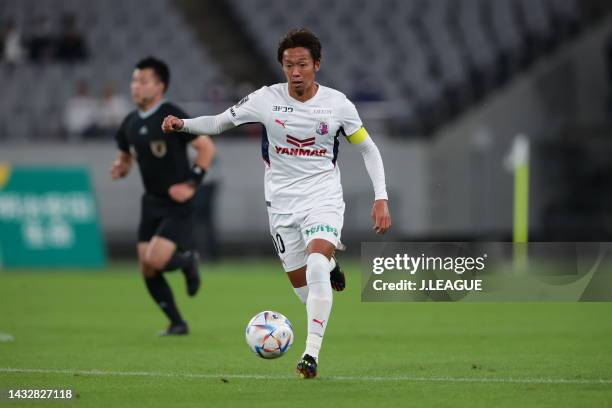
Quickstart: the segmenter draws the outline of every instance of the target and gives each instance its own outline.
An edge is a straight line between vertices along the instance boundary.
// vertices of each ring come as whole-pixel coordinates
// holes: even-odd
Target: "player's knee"
[[[319,298],[326,298],[331,297],[332,290],[329,278],[330,264],[328,259],[323,255],[319,253],[313,253],[308,256],[307,262],[306,277],[309,289],[309,297],[312,296]]]
[[[319,282],[329,281],[329,268],[330,264],[328,259],[324,255],[320,253],[312,253],[308,255],[306,269],[306,279],[308,284]]]
[[[150,267],[149,265],[142,261],[140,263],[140,271],[142,275],[145,279],[152,278],[156,276],[157,272],[154,268]]]
[[[168,257],[162,255],[153,251],[149,251],[146,255],[144,260],[144,264],[149,268],[155,271],[159,271],[163,270],[166,265],[168,261]]]

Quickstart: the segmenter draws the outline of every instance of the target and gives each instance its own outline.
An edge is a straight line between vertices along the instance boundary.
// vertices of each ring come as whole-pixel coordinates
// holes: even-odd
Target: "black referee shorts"
[[[156,235],[167,239],[175,243],[180,250],[187,250],[194,249],[194,236],[193,232],[194,214],[193,200],[182,203],[175,202],[169,198],[164,198],[153,196],[149,194],[142,195],[141,210],[141,215],[138,233],[138,242],[148,242]]]

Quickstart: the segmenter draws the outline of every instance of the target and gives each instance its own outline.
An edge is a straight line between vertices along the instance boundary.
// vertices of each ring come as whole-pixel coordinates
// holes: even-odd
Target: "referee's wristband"
[[[189,180],[191,182],[196,186],[200,184],[204,178],[206,174],[206,170],[200,167],[196,164],[193,164],[190,171]]]

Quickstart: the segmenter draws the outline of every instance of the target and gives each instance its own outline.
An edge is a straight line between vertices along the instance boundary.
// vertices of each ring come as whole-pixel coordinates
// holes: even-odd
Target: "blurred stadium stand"
[[[53,24],[58,23],[64,15],[71,14],[75,16],[78,29],[82,32],[89,51],[89,57],[84,61],[72,64],[52,61],[40,64],[25,62],[17,66],[2,63],[0,70],[3,86],[0,110],[0,133],[3,138],[14,137],[31,139],[64,137],[61,120],[63,108],[74,92],[76,82],[80,80],[88,81],[92,94],[100,95],[105,84],[112,83],[119,86],[123,94],[128,92],[127,86],[134,64],[146,55],[155,55],[171,63],[172,74],[169,98],[182,101],[198,101],[204,99],[211,84],[224,81],[223,73],[196,39],[190,25],[186,24],[179,10],[171,0],[116,0],[83,2],[78,0],[1,0],[0,5],[0,16],[13,19],[20,28],[25,43],[36,27],[36,23],[42,17],[48,18]]]
[[[274,53],[279,37],[290,28],[305,26],[316,32],[324,43],[324,68],[319,80],[343,91],[357,102],[381,102],[364,108],[374,116],[383,116],[393,133],[427,135],[503,84],[514,75],[579,31],[593,13],[588,6],[598,2],[571,0],[409,0],[384,0],[373,2],[362,0],[311,1],[235,0],[212,2],[157,0],[116,0],[88,2],[86,8],[79,0],[3,0],[0,4],[0,15],[15,20],[25,42],[31,37],[42,19],[56,23],[66,14],[73,15],[89,49],[89,58],[80,63],[70,64],[53,62],[40,65],[25,62],[17,68],[2,63],[0,74],[5,85],[0,110],[0,137],[62,137],[61,110],[74,92],[76,80],[84,80],[90,83],[92,93],[98,95],[106,83],[125,84],[135,62],[144,55],[154,54],[171,62],[173,77],[169,97],[177,101],[197,103],[211,99],[235,100],[240,95],[275,79],[281,80]],[[234,89],[211,95],[220,84],[230,84]]]
[[[229,0],[237,14],[270,63],[275,64],[274,50],[279,38],[290,28],[305,26],[317,33],[323,42],[323,65],[334,69],[321,69],[320,82],[331,84],[359,102],[365,84],[376,93],[376,99],[390,101],[395,109],[391,114],[401,127],[427,134],[496,88],[538,58],[578,32],[584,21],[583,2],[576,0],[409,0],[383,0],[374,2],[362,0],[311,1],[289,0],[280,2],[272,0]]]

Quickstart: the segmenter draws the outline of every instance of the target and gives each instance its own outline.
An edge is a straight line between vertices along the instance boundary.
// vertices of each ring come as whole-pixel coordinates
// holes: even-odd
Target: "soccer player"
[[[116,140],[119,151],[110,171],[113,180],[125,177],[129,172],[134,161],[138,163],[145,191],[142,197],[137,249],[140,267],[148,292],[170,321],[170,325],[159,335],[187,335],[189,330],[175,303],[172,291],[162,272],[181,269],[185,276],[188,295],[195,296],[200,286],[197,254],[194,249],[192,225],[193,209],[192,198],[214,156],[215,146],[208,136],[197,136],[185,133],[170,135],[164,134],[160,129],[163,119],[168,115],[186,116],[184,112],[175,105],[164,100],[164,95],[168,88],[170,76],[167,64],[151,56],[138,62],[132,74],[131,87],[132,100],[138,109],[127,115],[116,134]],[[190,164],[186,150],[190,144],[197,152],[195,163]]]
[[[271,233],[278,254],[297,295],[306,306],[308,326],[305,352],[297,365],[298,374],[304,378],[316,377],[319,353],[332,306],[332,286],[329,273],[335,268],[334,252],[340,241],[345,207],[337,162],[340,135],[359,149],[374,187],[374,202],[371,214],[376,232],[382,234],[392,225],[388,205],[383,163],[378,149],[364,128],[354,105],[340,92],[317,83],[314,78],[321,65],[321,43],[313,33],[303,29],[290,31],[279,43],[277,57],[288,82],[263,87],[244,98],[234,106],[217,116],[204,116],[192,119],[181,119],[173,115],[166,117],[162,126],[165,132],[175,132],[217,134],[244,123],[258,122],[263,124],[262,153],[265,164],[265,194]]]

